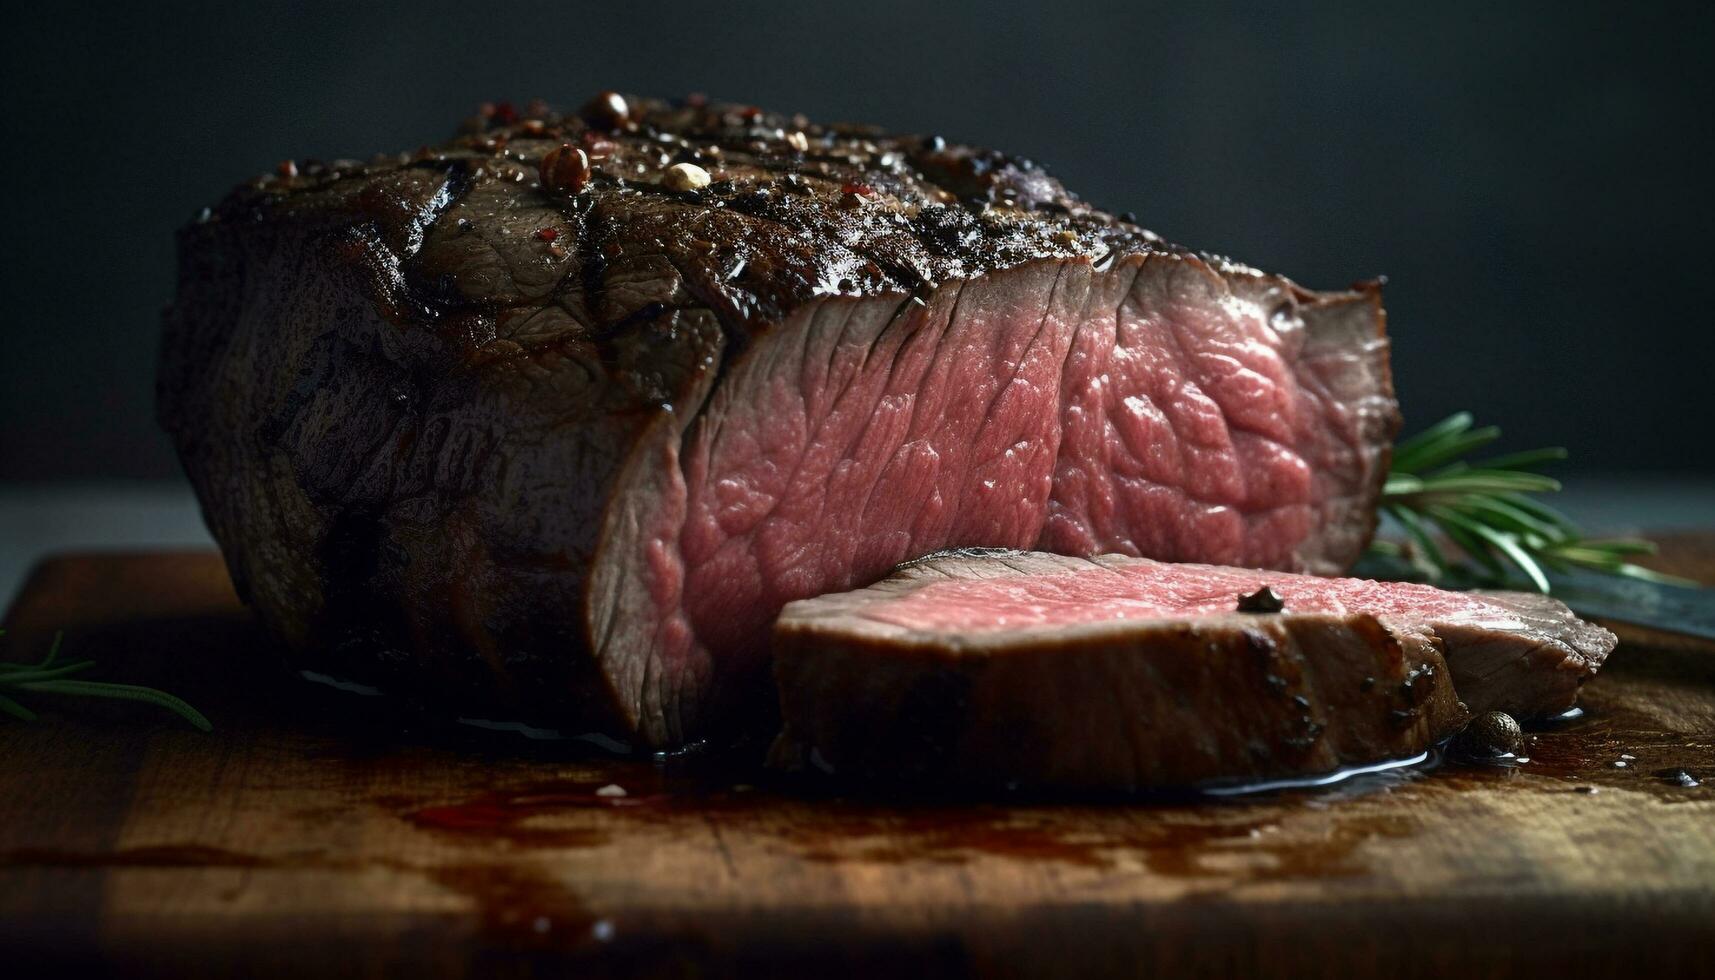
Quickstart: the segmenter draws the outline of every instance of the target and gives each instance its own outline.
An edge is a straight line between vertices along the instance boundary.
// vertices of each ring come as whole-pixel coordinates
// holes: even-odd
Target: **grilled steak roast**
[[[785,602],[867,583],[910,556],[967,544],[1212,561],[1323,573],[1339,572],[1365,547],[1396,421],[1378,288],[1319,294],[1219,257],[1189,251],[1081,202],[1032,162],[985,150],[723,105],[665,103],[606,94],[575,114],[495,108],[448,144],[374,161],[292,164],[240,188],[180,233],[180,289],[166,316],[158,402],[241,594],[303,663],[396,689],[455,699],[466,712],[509,712],[670,746],[738,719],[765,689],[768,625]]]
[[[914,561],[872,587],[790,603],[775,627],[775,669],[785,722],[775,761],[796,765],[809,751],[822,766],[857,775],[1081,789],[1139,789],[1225,778],[1287,777],[1415,755],[1461,727],[1470,712],[1550,713],[1565,710],[1616,643],[1611,632],[1579,620],[1556,599],[1518,593],[1452,593],[1422,585],[1325,578],[1109,555],[1091,559],[1003,551],[951,553]]]

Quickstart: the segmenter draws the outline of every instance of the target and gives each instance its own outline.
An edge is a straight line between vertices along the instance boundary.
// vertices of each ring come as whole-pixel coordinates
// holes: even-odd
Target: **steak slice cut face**
[[[1416,755],[1459,729],[1471,712],[1498,710],[1525,716],[1564,711],[1616,642],[1610,632],[1578,620],[1556,599],[1515,593],[1454,593],[1422,585],[1337,579],[1110,555],[1084,559],[1039,553],[988,550],[953,552],[913,561],[871,587],[790,603],[774,627],[774,659],[785,727],[777,756],[808,752],[822,766],[859,775],[1091,790],[1133,790],[1223,780],[1301,776]],[[1281,604],[1278,612],[1243,612],[1271,606],[1255,599],[1264,587]]]
[[[1397,420],[1378,288],[1320,293],[1219,257],[1184,249],[1079,200],[1032,162],[981,149],[721,105],[606,98],[578,113],[495,111],[453,141],[406,156],[295,166],[241,187],[181,232],[179,294],[166,314],[158,404],[241,594],[301,666],[448,703],[464,715],[517,718],[663,747],[769,719],[768,627],[785,602],[867,584],[910,556],[966,545],[1223,562],[1332,575],[1348,566],[1367,542]],[[707,170],[707,187],[683,178],[687,164]]]

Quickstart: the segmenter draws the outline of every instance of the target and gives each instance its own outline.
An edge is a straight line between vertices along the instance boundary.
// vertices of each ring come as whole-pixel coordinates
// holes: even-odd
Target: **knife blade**
[[[1552,595],[1565,603],[1581,616],[1604,619],[1715,641],[1715,589],[1680,586],[1592,573],[1570,572],[1551,576]]]

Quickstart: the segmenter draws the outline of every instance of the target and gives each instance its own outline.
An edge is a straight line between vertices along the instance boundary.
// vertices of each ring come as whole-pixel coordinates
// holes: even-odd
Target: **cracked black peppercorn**
[[[1237,612],[1254,613],[1275,613],[1284,610],[1284,601],[1270,586],[1264,585],[1255,592],[1247,595],[1238,596],[1236,608]]]
[[[1459,736],[1456,747],[1464,754],[1474,757],[1497,757],[1517,754],[1523,745],[1523,733],[1516,720],[1505,712],[1491,711],[1477,716]]]

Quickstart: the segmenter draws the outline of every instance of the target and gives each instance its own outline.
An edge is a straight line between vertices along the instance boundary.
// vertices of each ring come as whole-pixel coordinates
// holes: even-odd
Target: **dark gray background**
[[[808,3],[559,3],[140,6],[45,3],[15,6],[4,40],[9,213],[3,223],[6,314],[0,326],[0,478],[168,476],[177,468],[151,417],[156,318],[173,285],[172,229],[239,180],[289,157],[361,156],[442,139],[481,100],[578,102],[603,86],[668,95],[697,91],[829,119],[861,120],[1005,148],[1044,161],[1075,190],[1111,210],[1133,210],[1163,235],[1327,287],[1386,273],[1399,391],[1413,427],[1463,407],[1506,426],[1513,445],[1566,442],[1581,470],[1715,473],[1708,378],[1715,363],[1707,239],[1715,213],[1709,190],[1715,4],[1413,4],[1216,9],[1202,4]]]

